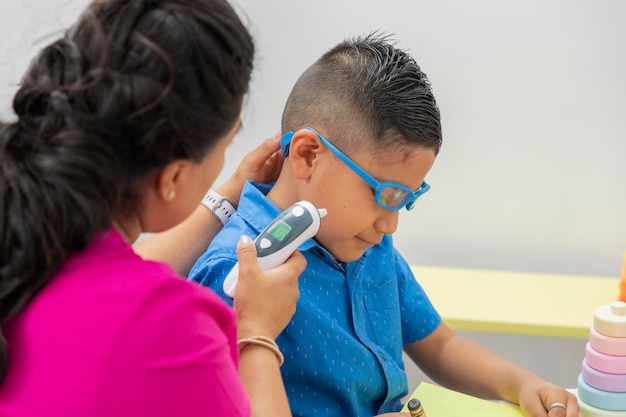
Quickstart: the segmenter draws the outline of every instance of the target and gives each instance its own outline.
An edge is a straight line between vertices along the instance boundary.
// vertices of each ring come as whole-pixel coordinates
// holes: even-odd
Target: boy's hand
[[[277,179],[282,167],[283,159],[280,153],[280,144],[281,132],[279,131],[271,138],[267,139],[244,157],[231,177],[221,186],[216,191],[225,197],[236,207],[239,201],[241,192],[244,184],[246,180],[262,182],[264,183]]]
[[[533,417],[583,417],[578,405],[575,395],[560,387],[541,380],[526,384],[520,391],[519,399],[520,407],[526,416]],[[554,403],[559,403],[565,405],[565,408],[558,406],[553,407],[550,411],[546,410]]]
[[[298,278],[306,266],[306,260],[300,252],[296,251],[284,264],[266,271],[262,271],[258,264],[255,247],[250,237],[244,236],[240,239],[237,249],[239,268],[239,275],[234,298],[234,307],[238,314],[238,339],[261,335],[275,339],[287,325],[295,312],[297,302],[299,295]]]

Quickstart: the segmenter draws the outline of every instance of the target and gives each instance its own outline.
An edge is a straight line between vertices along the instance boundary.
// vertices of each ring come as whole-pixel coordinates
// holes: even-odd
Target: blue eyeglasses
[[[419,188],[415,191],[403,185],[393,182],[379,182],[355,163],[318,132],[314,129],[310,127],[305,127],[309,130],[315,133],[325,146],[329,148],[334,154],[375,190],[375,201],[379,206],[389,210],[399,210],[404,207],[408,210],[413,209],[419,197],[425,193],[431,188],[424,180]],[[284,134],[281,139],[281,149],[284,158],[289,154],[289,146],[295,132],[291,131]]]

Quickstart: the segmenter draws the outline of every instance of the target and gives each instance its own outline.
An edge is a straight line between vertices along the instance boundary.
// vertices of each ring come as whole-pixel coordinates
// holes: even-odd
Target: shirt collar
[[[248,181],[244,185],[242,192],[242,197],[237,211],[256,233],[258,234],[277,216],[281,213],[281,210],[272,202],[266,196],[273,186],[274,182],[265,184],[265,183],[252,182]],[[307,250],[319,245],[313,239],[309,239],[299,246],[299,250]]]

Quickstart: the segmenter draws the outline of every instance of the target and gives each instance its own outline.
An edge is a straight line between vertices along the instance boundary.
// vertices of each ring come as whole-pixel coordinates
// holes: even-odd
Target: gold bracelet
[[[284,363],[284,357],[278,346],[274,340],[268,337],[262,336],[251,336],[253,337],[238,340],[237,342],[238,348],[240,352],[246,345],[251,344],[262,346],[271,350],[275,353],[279,361],[279,367]]]

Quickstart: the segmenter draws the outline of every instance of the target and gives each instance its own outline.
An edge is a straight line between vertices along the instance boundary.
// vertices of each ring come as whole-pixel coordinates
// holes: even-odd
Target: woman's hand
[[[263,336],[275,339],[288,324],[296,309],[296,304],[299,297],[298,278],[306,266],[305,257],[297,250],[284,264],[266,271],[260,269],[256,255],[256,249],[250,237],[243,236],[238,243],[237,252],[239,267],[239,275],[234,297],[234,307],[237,312],[237,340],[248,339],[257,336]],[[240,350],[239,365],[239,373],[252,405],[252,416],[292,416],[290,410],[279,366],[282,356],[266,346],[251,343]]]
[[[237,251],[239,266],[239,275],[234,298],[234,307],[238,314],[238,340],[254,336],[264,336],[275,339],[287,325],[295,312],[297,301],[299,297],[298,278],[306,266],[306,260],[300,252],[296,251],[284,264],[263,272],[258,265],[255,246],[249,237],[243,235],[238,244]]]
[[[279,131],[271,138],[264,141],[256,148],[245,156],[231,177],[221,186],[216,191],[225,197],[236,207],[238,204],[244,183],[248,180],[262,182],[268,182],[277,179],[282,167],[283,159],[280,153],[280,144],[281,132]]]

